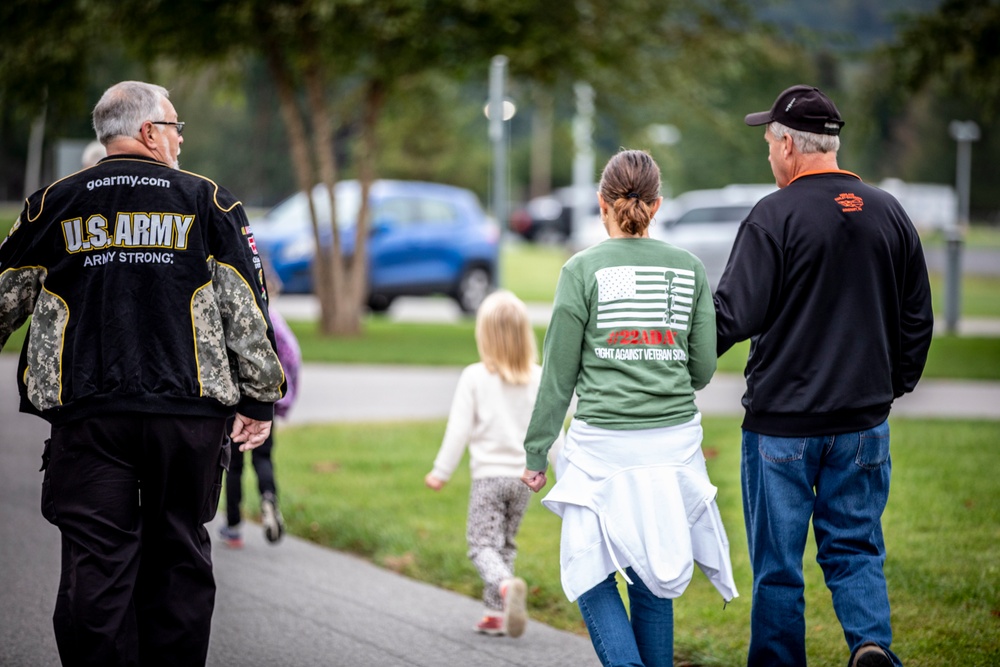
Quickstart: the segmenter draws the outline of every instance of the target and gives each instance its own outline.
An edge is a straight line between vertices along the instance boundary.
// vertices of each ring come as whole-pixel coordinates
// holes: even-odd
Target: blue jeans
[[[889,494],[891,466],[888,421],[865,431],[822,437],[773,437],[744,430],[742,444],[742,482],[745,522],[753,574],[753,590],[748,667],[805,666],[806,660],[805,642],[803,556],[811,516],[820,564],[851,654],[865,643],[875,643],[888,652],[897,666],[902,664],[889,649],[892,639],[888,594],[883,569],[886,554],[880,522]]]
[[[655,597],[630,567],[625,569],[633,584],[628,587],[631,624],[618,589],[615,573],[579,597],[578,604],[598,656],[605,667],[671,667],[673,663],[673,618],[672,599]]]

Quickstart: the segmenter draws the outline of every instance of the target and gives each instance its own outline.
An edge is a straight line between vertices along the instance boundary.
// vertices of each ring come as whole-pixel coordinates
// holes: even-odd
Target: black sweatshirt
[[[252,419],[269,420],[285,384],[267,311],[262,268],[242,206],[231,194],[208,179],[140,156],[115,155],[32,194],[0,250],[0,347],[30,314],[32,320],[17,372],[23,411],[40,414],[54,424],[115,411],[200,416],[227,416],[237,411]]]
[[[900,204],[890,194],[868,185],[847,171],[807,173],[759,202],[742,223],[731,255],[715,296],[719,355],[746,338],[752,340],[746,368],[747,390],[743,398],[745,429],[763,434],[789,437],[827,435],[863,430],[879,424],[888,416],[893,399],[913,390],[922,373],[933,332],[933,314],[926,266],[918,234]]]

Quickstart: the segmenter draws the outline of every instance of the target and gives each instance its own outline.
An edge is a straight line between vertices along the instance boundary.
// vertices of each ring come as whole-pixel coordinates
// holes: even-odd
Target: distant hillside
[[[757,8],[757,16],[791,33],[810,32],[809,39],[819,40],[821,46],[839,51],[867,50],[893,40],[896,29],[895,19],[902,14],[920,14],[932,11],[942,4],[939,0],[751,0],[751,4]]]

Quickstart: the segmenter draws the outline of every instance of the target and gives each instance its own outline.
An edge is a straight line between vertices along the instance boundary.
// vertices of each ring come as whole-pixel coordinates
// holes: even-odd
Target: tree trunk
[[[361,208],[359,212],[356,233],[354,258],[351,266],[350,281],[354,292],[363,300],[368,291],[367,250],[367,240],[369,235],[371,215],[369,203],[369,194],[376,177],[375,163],[376,149],[376,132],[377,124],[384,102],[384,87],[380,81],[374,79],[368,83],[365,93],[361,133],[361,148],[359,158],[359,178],[361,190]]]
[[[364,292],[357,292],[348,274],[350,265],[356,264],[364,248],[356,245],[353,259],[350,263],[344,258],[336,205],[336,188],[337,172],[335,159],[332,123],[326,98],[322,72],[317,60],[313,60],[306,68],[306,87],[311,119],[315,137],[312,145],[321,178],[330,198],[333,241],[331,250],[322,259],[330,265],[325,277],[329,281],[323,292],[325,298],[320,300],[322,315],[322,334],[343,336],[360,334],[364,309]],[[309,48],[310,55],[316,56],[315,49]],[[356,226],[361,230],[361,218]],[[364,257],[362,253],[361,258],[364,267]]]
[[[297,106],[292,76],[277,49],[267,49],[268,64],[275,81],[282,116],[288,131],[290,152],[296,175],[296,180],[300,191],[307,193],[308,203],[316,252],[312,268],[314,290],[321,305],[320,330],[328,333],[333,329],[332,310],[325,305],[333,300],[331,270],[328,251],[324,249],[320,236],[318,218],[312,195],[313,186],[317,181],[310,153],[308,131]]]

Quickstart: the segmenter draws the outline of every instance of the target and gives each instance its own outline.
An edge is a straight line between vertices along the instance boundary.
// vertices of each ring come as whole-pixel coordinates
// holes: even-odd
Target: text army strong
[[[188,238],[195,216],[170,213],[136,212],[119,212],[112,227],[105,216],[96,214],[86,218],[74,218],[61,222],[67,253],[88,253],[84,266],[101,265],[116,261],[124,263],[172,263],[174,255],[166,250],[183,250],[187,248]],[[121,249],[141,249],[146,252],[125,252]]]

